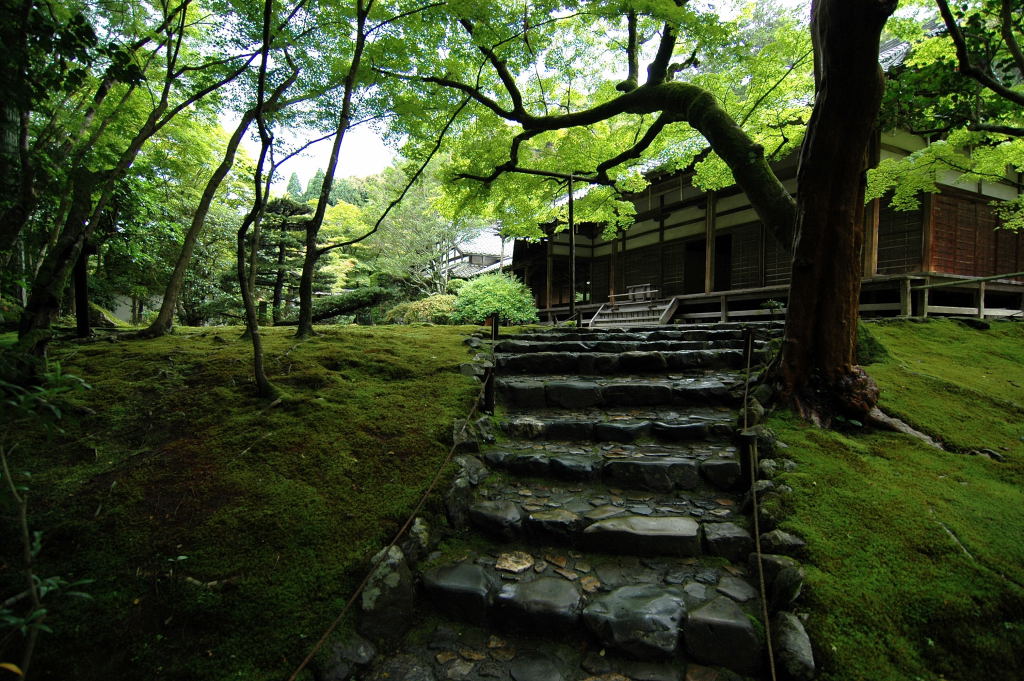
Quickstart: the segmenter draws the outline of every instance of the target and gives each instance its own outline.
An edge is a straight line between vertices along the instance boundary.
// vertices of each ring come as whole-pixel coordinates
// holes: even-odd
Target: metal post
[[[569,316],[570,320],[576,321],[576,246],[574,216],[573,177],[570,172],[568,183],[568,220],[570,251],[570,283]]]

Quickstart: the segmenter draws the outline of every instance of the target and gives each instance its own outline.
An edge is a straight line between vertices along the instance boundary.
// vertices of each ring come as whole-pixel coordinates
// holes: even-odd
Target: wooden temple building
[[[597,225],[577,224],[576,247],[576,310],[583,324],[614,325],[745,319],[784,315],[790,275],[790,251],[765,230],[738,185],[710,193],[691,186],[688,174],[657,177],[645,191],[632,197],[637,209],[636,222],[612,241],[604,241]],[[1022,179],[1017,173],[995,182],[960,183],[952,172],[938,194],[923,196],[920,209],[901,213],[887,206],[887,200],[870,202],[866,211],[866,240],[861,265],[863,273],[861,312],[866,315],[919,315],[952,314],[985,317],[1024,317],[1024,235],[998,229],[991,201],[1015,198],[1022,189]],[[569,234],[565,230],[539,242],[516,241],[511,270],[532,288],[543,320],[568,319],[571,290]],[[906,155],[924,146],[923,140],[907,133],[882,133],[878,146],[878,158]],[[796,192],[796,154],[779,164],[776,171],[789,191]]]

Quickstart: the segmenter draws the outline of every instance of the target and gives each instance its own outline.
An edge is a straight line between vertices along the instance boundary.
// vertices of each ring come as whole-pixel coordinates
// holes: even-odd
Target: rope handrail
[[[446,467],[450,464],[459,445],[459,437],[465,434],[469,424],[479,411],[486,398],[486,392],[494,369],[490,366],[486,371],[483,383],[461,427],[453,438],[453,443],[444,459],[440,463],[430,482],[406,520],[388,545],[377,554],[379,558],[371,562],[370,567],[365,576],[345,604],[341,611],[324,632],[307,655],[289,677],[287,681],[296,681],[299,675],[309,664],[349,612],[356,600],[363,592],[375,572],[386,559],[389,553],[405,535],[434,491]]]
[[[754,530],[755,552],[758,571],[759,587],[765,631],[766,644],[769,660],[769,669],[772,681],[777,681],[777,675],[776,671],[767,600],[767,588],[764,574],[763,557],[760,536],[759,513],[759,504],[755,486],[758,465],[757,442],[756,437],[750,440],[749,445],[750,467],[750,492],[752,503]],[[743,338],[746,370],[744,380],[744,393],[742,409],[743,427],[745,433],[748,428],[748,411],[749,389],[753,349],[753,330],[745,327]]]

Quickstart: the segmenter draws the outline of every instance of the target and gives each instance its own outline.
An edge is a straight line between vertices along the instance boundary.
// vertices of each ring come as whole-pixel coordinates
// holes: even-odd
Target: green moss
[[[1020,395],[1002,386],[1024,383],[1021,325],[995,324],[991,331],[976,331],[945,320],[924,324],[896,323],[870,325],[889,356],[869,368],[882,390],[883,406],[947,442],[968,448],[989,447],[1007,457],[1004,463],[961,453],[938,451],[910,437],[888,433],[842,434],[808,427],[785,415],[776,415],[770,423],[800,467],[782,478],[796,492],[774,502],[771,510],[784,516],[782,527],[808,540],[806,607],[811,611],[810,627],[824,671],[820,678],[832,680],[1019,679],[1024,668],[1024,543],[1024,497],[1021,492]]]
[[[465,327],[328,327],[310,341],[296,342],[287,328],[264,330],[268,374],[289,396],[273,407],[255,397],[251,371],[251,347],[239,328],[187,329],[157,340],[58,346],[52,351],[66,371],[83,377],[94,389],[63,399],[63,434],[25,433],[15,466],[33,471],[31,525],[45,533],[40,571],[92,580],[90,601],[55,600],[49,622],[55,631],[41,640],[34,666],[40,678],[119,679],[278,679],[286,677],[344,605],[372,556],[411,510],[448,449],[452,421],[466,412],[479,387],[456,370],[466,360]],[[5,545],[3,557],[12,563],[14,547]]]
[[[931,320],[924,324],[899,323],[871,324],[872,333],[889,349],[890,357],[887,361],[870,366],[869,371],[882,388],[881,407],[957,449],[970,450],[990,449],[1010,457],[1010,465],[1024,483],[1024,373],[1024,325],[1012,322],[995,322],[989,331],[975,330],[950,320]]]

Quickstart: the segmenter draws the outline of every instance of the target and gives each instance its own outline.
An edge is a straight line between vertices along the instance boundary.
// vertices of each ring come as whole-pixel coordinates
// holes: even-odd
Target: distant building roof
[[[457,247],[460,252],[467,255],[487,255],[496,257],[500,257],[502,253],[502,239],[497,233],[494,228],[488,228],[483,230],[471,239],[461,243]]]

